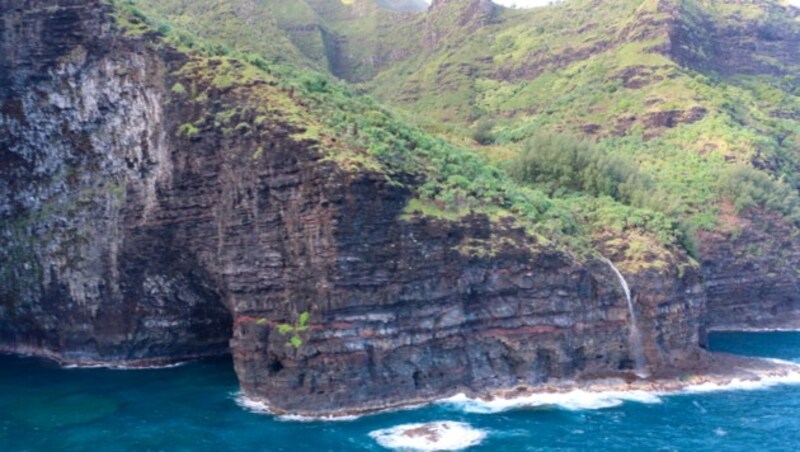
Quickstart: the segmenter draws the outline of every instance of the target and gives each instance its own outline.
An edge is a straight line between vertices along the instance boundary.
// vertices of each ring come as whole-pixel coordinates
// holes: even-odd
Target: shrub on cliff
[[[526,141],[518,155],[507,162],[507,170],[519,183],[540,189],[555,199],[564,199],[568,211],[574,212],[594,229],[610,228],[622,231],[636,229],[650,232],[663,243],[680,243],[689,254],[696,257],[697,251],[694,239],[694,226],[683,221],[678,213],[682,208],[681,201],[658,189],[648,175],[641,172],[628,160],[590,142],[578,139],[570,135],[547,133],[539,133]]]
[[[495,122],[490,120],[480,120],[474,127],[471,135],[473,140],[477,143],[483,145],[488,145],[494,143],[496,139],[494,132]]]
[[[800,226],[800,196],[791,186],[749,166],[736,166],[726,170],[720,178],[719,189],[722,196],[733,202],[737,212],[759,207],[783,214],[786,218],[796,224]]]
[[[652,182],[627,160],[610,154],[590,142],[578,139],[570,135],[561,135],[549,133],[540,133],[526,141],[520,153],[508,163],[509,173],[520,182],[539,186],[552,195],[558,196],[570,191],[583,192],[597,196],[605,195],[626,204],[639,205],[646,204],[647,195],[652,189]]]

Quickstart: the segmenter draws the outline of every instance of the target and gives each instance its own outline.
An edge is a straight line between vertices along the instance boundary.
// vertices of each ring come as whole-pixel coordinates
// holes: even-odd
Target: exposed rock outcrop
[[[707,287],[709,328],[729,330],[783,328],[795,329],[800,328],[800,275],[797,270],[800,257],[795,228],[777,215],[757,210],[743,217],[735,216],[727,205],[728,212],[722,217],[728,220],[724,231],[713,233],[703,233],[701,237],[703,260],[702,265]]]
[[[670,55],[679,63],[705,73],[714,73],[724,76],[767,74],[780,76],[796,74],[800,58],[800,32],[793,22],[800,14],[800,9],[773,1],[734,1],[742,9],[748,10],[749,14],[725,14],[724,10],[716,13],[719,17],[711,17],[708,9],[698,8],[694,2],[679,2],[672,0],[661,0],[675,5],[675,21],[670,33],[671,42]]]
[[[412,190],[390,183],[382,173],[346,171],[324,156],[323,144],[299,139],[297,130],[275,109],[258,121],[253,110],[238,108],[274,87],[265,82],[221,83],[215,73],[240,62],[192,57],[175,51],[152,34],[122,36],[100,0],[11,0],[1,4],[0,101],[1,108],[0,222],[0,345],[4,350],[44,354],[68,362],[145,362],[181,359],[226,351],[229,342],[244,393],[268,401],[278,410],[310,414],[373,409],[443,396],[461,388],[477,392],[550,380],[625,373],[632,369],[628,310],[613,272],[600,261],[581,262],[542,243],[510,224],[474,214],[456,222],[403,214]],[[650,368],[661,372],[698,358],[704,297],[696,270],[670,261],[664,270],[633,274]],[[213,124],[223,118],[248,127],[227,128]],[[471,253],[476,243],[487,248],[485,253]]]
[[[161,188],[171,182],[172,158],[166,135],[167,71],[185,57],[176,53],[155,54],[144,40],[121,39],[112,32],[107,8],[99,2],[67,1],[52,2],[5,1],[0,7],[0,34],[3,38],[0,56],[0,105],[4,105],[0,119],[2,162],[0,172],[0,261],[3,269],[0,284],[0,339],[4,348],[54,354],[67,361],[166,360],[225,352],[230,331],[230,316],[208,274],[194,264],[171,238],[173,230],[153,215]],[[161,224],[159,233],[147,233],[143,224]]]
[[[424,47],[429,49],[437,46],[446,40],[448,36],[459,31],[467,30],[471,32],[489,23],[492,19],[496,7],[491,0],[433,0],[426,16]]]

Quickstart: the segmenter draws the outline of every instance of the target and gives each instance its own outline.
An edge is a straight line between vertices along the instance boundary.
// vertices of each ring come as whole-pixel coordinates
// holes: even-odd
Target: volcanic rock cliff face
[[[0,337],[5,347],[56,354],[69,361],[158,359],[219,353],[226,350],[231,318],[206,274],[172,249],[170,225],[154,235],[145,225],[164,223],[155,215],[160,189],[168,182],[172,171],[166,132],[164,86],[169,58],[180,59],[179,55],[156,56],[144,43],[115,38],[105,9],[97,2],[72,1],[54,2],[5,2],[0,7],[2,46],[0,57],[0,106],[0,162],[0,210],[2,217],[2,269]]]
[[[402,214],[411,193],[377,173],[345,171],[324,156],[321,144],[296,138],[298,130],[276,115],[260,121],[245,110],[235,110],[233,122],[251,125],[247,132],[224,130],[207,121],[252,98],[266,83],[213,84],[220,60],[200,61],[172,49],[153,34],[122,36],[99,0],[10,0],[0,5],[0,220],[0,346],[3,350],[51,356],[65,362],[135,364],[170,361],[231,350],[245,394],[268,401],[278,410],[312,414],[371,409],[438,397],[462,390],[474,391],[631,371],[634,361],[629,340],[630,314],[615,274],[602,262],[581,263],[538,242],[520,229],[476,215],[455,222]],[[642,271],[632,277],[650,367],[665,373],[698,359],[705,298],[697,271],[676,261],[659,271]],[[469,253],[464,244],[485,243],[491,253]],[[203,99],[190,99],[186,87],[206,93]]]
[[[703,258],[702,264],[705,277],[708,300],[708,328],[730,330],[776,328],[796,329],[800,324],[800,276],[797,271],[800,260],[800,245],[798,245],[796,228],[776,215],[761,211],[748,218],[737,218],[729,213],[727,229],[716,233],[704,233],[701,238]]]
[[[800,266],[800,245],[797,227],[779,215],[759,209],[737,214],[730,205],[724,203],[720,217],[721,227],[717,232],[702,232],[700,239],[703,271],[708,295],[708,326],[712,329],[738,330],[743,329],[800,328],[800,287],[797,270]],[[800,28],[796,25],[800,9],[773,2],[734,1],[729,6],[760,14],[734,14],[712,17],[709,11],[693,7],[691,2],[665,2],[675,4],[673,11],[675,19],[670,28],[670,54],[676,61],[700,72],[724,78],[743,76],[776,76],[789,80],[800,70]],[[792,118],[794,113],[777,110],[772,115]],[[755,166],[770,167],[770,163],[754,161]],[[787,83],[787,90],[797,89],[795,83]],[[779,173],[780,168],[769,168]]]
[[[670,29],[671,45],[671,55],[680,63],[704,73],[712,72],[724,77],[765,74],[780,76],[795,74],[800,63],[800,32],[793,22],[800,14],[800,8],[782,5],[778,2],[737,0],[728,2],[729,7],[739,7],[745,14],[728,14],[720,18],[711,16],[708,10],[699,9],[693,2],[680,2],[672,0],[660,0],[664,5],[673,11],[675,19]],[[755,17],[748,17],[748,12]]]
[[[560,130],[579,124],[577,131],[601,142],[611,137],[633,137],[640,132],[644,138],[639,148],[643,156],[656,138],[671,134],[717,134],[719,128],[708,121],[733,104],[746,103],[744,94],[725,105],[706,104],[705,97],[748,86],[747,81],[773,79],[774,98],[760,102],[765,122],[732,114],[725,121],[739,122],[789,156],[789,162],[749,155],[759,146],[728,142],[727,163],[749,165],[777,176],[796,173],[796,135],[767,130],[764,124],[800,118],[799,109],[776,99],[796,97],[800,67],[800,9],[774,0],[659,0],[653,1],[575,0],[550,9],[553,14],[531,12],[517,29],[513,17],[498,15],[497,25],[472,34],[460,33],[445,45],[440,37],[446,36],[434,27],[425,46],[432,54],[427,65],[378,77],[374,90],[380,98],[450,121],[474,123],[476,117],[491,122],[499,118],[503,128],[535,121],[547,124],[563,104],[555,129]],[[738,224],[734,229],[699,234],[703,276],[708,284],[708,328],[800,328],[800,286],[797,282],[800,262],[798,228],[779,216],[757,209],[753,212],[721,212],[718,221]],[[692,94],[688,100],[664,105],[663,99],[671,99],[675,88],[664,82],[688,76],[713,79],[730,87],[709,86]],[[594,105],[581,104],[601,90],[626,93],[614,117],[580,119],[585,112],[607,112],[614,101],[604,93]],[[677,147],[687,150],[686,161],[696,158],[694,147],[701,156],[717,151],[731,137],[719,136],[702,145],[690,142],[677,143]],[[475,11],[479,2],[471,0],[435,1],[432,10]],[[590,74],[595,69],[605,80],[617,79],[622,87],[605,85],[590,77],[575,83],[575,74]],[[555,103],[551,97],[558,82],[571,87]],[[573,15],[582,20],[561,29],[554,25]],[[618,49],[641,46],[646,50],[634,56]],[[436,83],[416,74],[436,72]],[[508,105],[493,102],[510,92]],[[503,41],[484,54],[475,51]],[[525,39],[513,40],[509,34],[528,34]],[[683,85],[690,92],[696,89],[693,80]],[[538,87],[540,91],[518,100]],[[506,46],[515,50],[503,55]],[[448,24],[443,30],[458,29]],[[628,101],[639,96],[640,103]]]

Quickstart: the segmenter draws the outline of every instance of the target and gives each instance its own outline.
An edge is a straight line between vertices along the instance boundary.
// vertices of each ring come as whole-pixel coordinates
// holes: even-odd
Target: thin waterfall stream
[[[646,361],[642,336],[638,326],[638,322],[631,295],[630,289],[625,278],[619,270],[609,259],[602,258],[611,268],[617,276],[626,297],[628,307],[630,315],[630,329],[629,338],[633,356],[636,374],[642,378],[648,376],[646,368]]]

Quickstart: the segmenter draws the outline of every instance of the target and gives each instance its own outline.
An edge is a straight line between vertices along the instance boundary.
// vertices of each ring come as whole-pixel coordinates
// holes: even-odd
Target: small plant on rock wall
[[[310,317],[310,312],[304,312],[299,315],[297,322],[294,325],[290,324],[280,324],[277,328],[279,333],[283,335],[292,335],[286,344],[298,348],[303,345],[303,340],[299,334],[308,330],[308,324]]]

